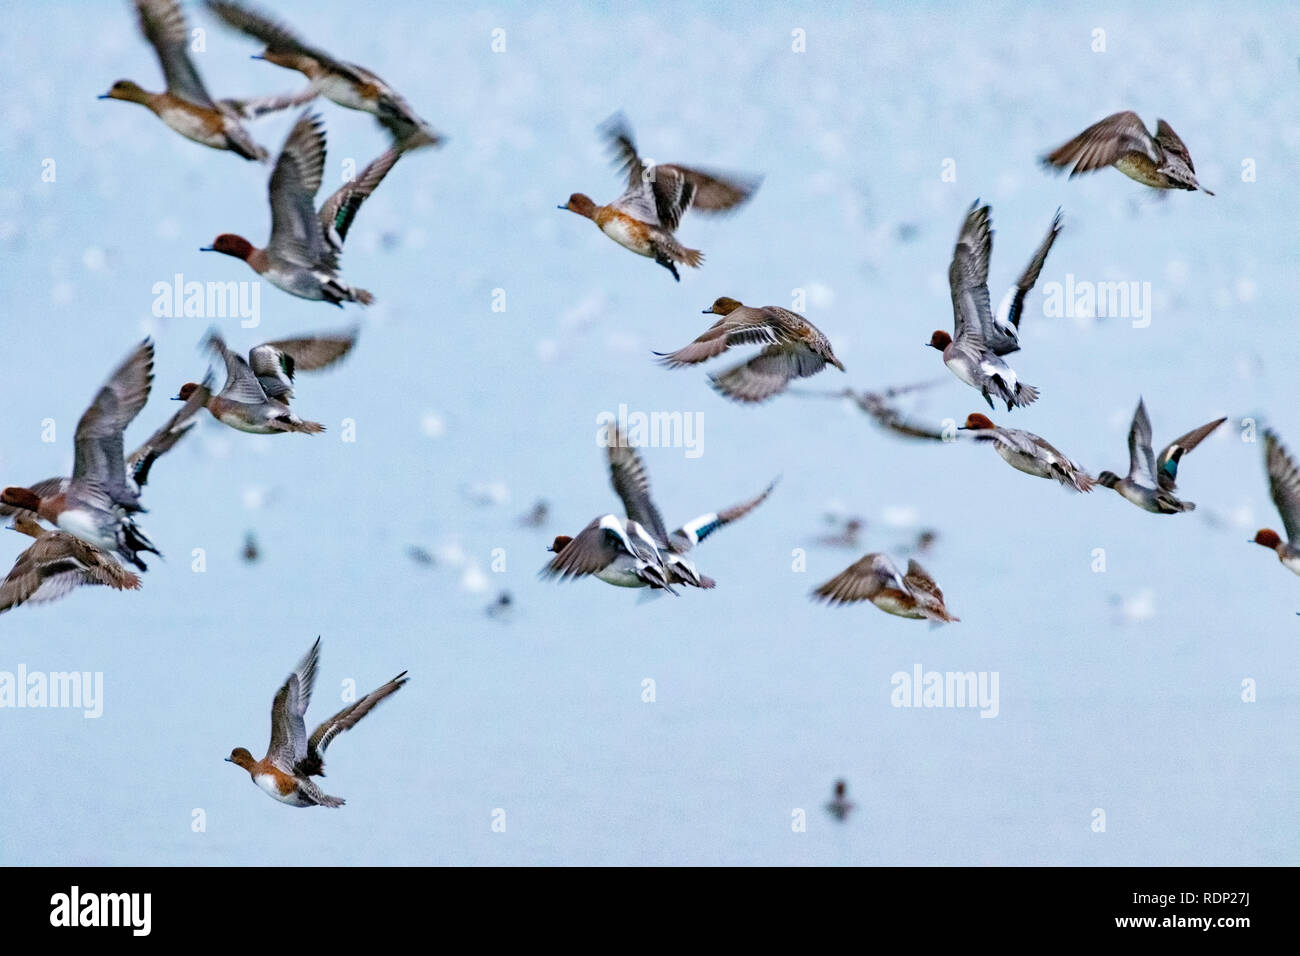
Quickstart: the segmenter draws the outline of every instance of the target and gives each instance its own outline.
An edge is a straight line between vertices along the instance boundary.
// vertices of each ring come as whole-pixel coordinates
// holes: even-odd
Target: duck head
[[[965,430],[991,430],[996,428],[995,424],[988,418],[984,415],[979,413],[971,413],[968,417],[964,425],[959,427]]]
[[[702,310],[703,314],[716,314],[725,316],[730,314],[742,306],[741,302],[729,297],[724,296],[718,298],[709,308]]]
[[[1274,551],[1282,541],[1278,533],[1270,529],[1260,529],[1251,541]]]
[[[558,207],[575,213],[586,218],[594,219],[597,207],[593,200],[584,194],[576,193],[571,195],[567,203]]]
[[[186,401],[201,387],[198,383],[189,382],[182,385],[177,395],[173,397],[173,400]]]
[[[229,757],[224,758],[226,762],[230,762],[245,769],[251,769],[255,761],[250,752],[244,748],[241,747],[233,749]]]
[[[248,240],[234,234],[220,234],[213,242],[212,246],[200,248],[200,251],[213,251],[229,255],[247,261],[256,249]]]
[[[946,331],[940,330],[936,330],[927,344],[931,347],[939,350],[943,352],[952,341],[951,336]]]
[[[132,102],[141,103],[145,102],[149,94],[135,83],[129,80],[120,80],[115,82],[108,92],[99,96],[98,99],[117,99]]]

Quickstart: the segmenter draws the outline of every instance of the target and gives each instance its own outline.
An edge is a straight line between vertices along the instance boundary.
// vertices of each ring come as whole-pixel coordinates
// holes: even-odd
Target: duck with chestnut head
[[[273,701],[271,738],[266,755],[259,761],[244,747],[236,747],[225,760],[247,771],[255,784],[276,801],[295,807],[340,807],[346,802],[343,798],[325,794],[310,777],[325,776],[323,755],[330,742],[339,734],[352,728],[377,705],[409,682],[405,671],[375,690],[347,706],[322,723],[308,737],[304,719],[311,697],[319,661],[319,638],[279,689]]]
[[[272,230],[266,246],[260,249],[240,235],[225,233],[218,235],[211,246],[200,249],[224,254],[241,260],[274,285],[292,295],[341,307],[343,302],[373,303],[371,292],[345,284],[339,275],[342,246],[358,211],[399,159],[402,151],[391,147],[325,200],[317,212],[313,200],[322,183],[325,158],[325,133],[320,117],[305,113],[293,127],[277,160],[268,186]]]
[[[1275,552],[1280,563],[1294,573],[1300,575],[1300,470],[1273,430],[1266,430],[1264,434],[1265,461],[1271,497],[1281,517],[1286,534],[1285,539],[1272,529],[1260,529],[1251,541]]]
[[[313,371],[331,366],[348,354],[356,343],[358,330],[353,328],[339,333],[328,333],[274,341],[255,346],[246,358],[229,348],[216,330],[211,330],[205,340],[207,347],[224,360],[227,376],[220,393],[208,395],[202,403],[217,420],[235,429],[252,434],[319,433],[326,429],[319,423],[301,419],[290,408],[296,372]],[[193,382],[182,385],[175,399],[192,403],[202,386]]]
[[[747,201],[758,187],[762,177],[712,173],[675,164],[648,164],[639,156],[629,127],[622,114],[614,114],[600,129],[628,183],[622,195],[607,205],[599,205],[584,193],[574,193],[560,208],[592,220],[605,235],[632,252],[654,260],[680,281],[677,264],[698,268],[704,257],[699,250],[685,248],[675,237],[675,232],[688,209],[694,208],[706,213],[719,213],[733,209]]]
[[[1038,435],[1021,429],[1008,429],[997,426],[983,414],[971,413],[960,430],[968,431],[974,440],[991,442],[1000,457],[1014,468],[1030,475],[1055,480],[1068,489],[1079,492],[1090,492],[1094,485],[1094,479],[1083,469]]]
[[[1027,406],[1038,398],[1038,389],[1020,382],[1016,373],[1002,358],[999,349],[1009,352],[1018,348],[996,324],[991,310],[988,288],[988,270],[992,239],[988,206],[980,207],[977,200],[968,213],[955,246],[949,274],[954,320],[954,333],[936,329],[927,344],[942,352],[945,365],[958,379],[979,390],[992,410],[995,398],[1006,403],[1007,410]]]
[[[128,460],[123,451],[123,433],[146,403],[152,387],[154,351],[152,342],[146,339],[117,367],[78,421],[74,442],[74,463],[71,477],[47,479],[29,486],[9,486],[0,491],[0,515],[29,513],[22,516],[41,519],[107,553],[111,553],[143,570],[147,568],[139,556],[141,552],[159,553],[135,521],[134,515],[143,511],[141,488],[153,460],[178,440],[187,428],[184,420],[196,410],[191,405],[157,432]]]

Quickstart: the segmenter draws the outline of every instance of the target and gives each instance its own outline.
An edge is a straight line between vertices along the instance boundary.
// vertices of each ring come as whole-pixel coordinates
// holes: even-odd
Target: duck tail
[[[374,298],[373,294],[366,290],[354,287],[351,291],[351,300],[366,306],[370,305],[374,302]]]
[[[232,136],[228,134],[227,139],[228,148],[243,158],[250,161],[264,162],[270,158],[267,150],[246,136]]]
[[[682,248],[677,258],[682,263],[692,268],[699,268],[704,258],[702,251],[693,249]]]
[[[318,434],[323,432],[327,429],[321,424],[313,421],[300,420],[284,424],[285,431],[308,434]]]
[[[1032,386],[1021,384],[1017,384],[1014,395],[1008,404],[1008,410],[1014,406],[1026,407],[1038,399],[1039,395],[1039,390]]]
[[[402,152],[407,152],[426,147],[439,147],[443,142],[443,137],[428,127],[417,127],[408,135],[403,138],[395,139],[394,144],[397,149]]]

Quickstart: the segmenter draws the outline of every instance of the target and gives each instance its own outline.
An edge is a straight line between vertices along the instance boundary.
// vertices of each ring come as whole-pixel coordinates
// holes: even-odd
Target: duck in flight
[[[623,195],[607,205],[599,206],[585,194],[575,192],[561,208],[592,220],[603,233],[625,248],[656,261],[680,281],[677,263],[698,268],[704,256],[700,251],[684,247],[674,236],[684,214],[691,208],[707,213],[718,213],[733,209],[748,200],[761,183],[761,177],[708,172],[676,164],[647,164],[638,154],[629,127],[621,114],[617,114],[601,127],[628,182]]]

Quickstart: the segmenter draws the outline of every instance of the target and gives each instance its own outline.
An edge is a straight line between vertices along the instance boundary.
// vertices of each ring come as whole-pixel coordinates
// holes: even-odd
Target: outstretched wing
[[[230,349],[216,330],[211,329],[204,344],[223,359],[226,366],[227,378],[220,393],[221,397],[231,401],[247,404],[261,404],[268,399],[258,379],[244,357]]]
[[[1163,449],[1157,460],[1157,475],[1160,489],[1166,491],[1175,490],[1178,466],[1181,458],[1192,450],[1225,421],[1226,416],[1191,431],[1176,439]]]
[[[1295,545],[1300,538],[1300,471],[1273,431],[1265,431],[1265,457],[1271,496],[1282,518],[1289,542]]]
[[[149,473],[154,462],[173,447],[194,425],[193,416],[206,405],[211,395],[212,377],[210,372],[174,415],[133,452],[127,460],[126,466],[137,486],[142,488],[147,482]]]
[[[306,757],[308,741],[304,718],[312,693],[319,656],[319,636],[312,646],[278,691],[273,702],[272,715],[272,731],[267,758],[279,769],[291,773],[299,762]]]
[[[358,330],[354,328],[343,333],[273,341],[256,347],[249,354],[251,369],[267,396],[286,403],[293,396],[292,387],[296,371],[313,371],[330,366],[348,354],[357,340]]]
[[[323,123],[319,115],[304,113],[292,129],[276,162],[269,185],[272,226],[269,244],[279,255],[301,266],[314,268],[328,253],[323,232],[314,205],[314,198],[321,185],[326,152],[326,141]]]
[[[778,483],[775,479],[758,495],[746,501],[716,513],[702,515],[686,523],[671,535],[669,543],[673,551],[680,553],[687,551],[704,540],[714,532],[746,515],[766,500]]]
[[[784,341],[769,346],[754,357],[719,374],[710,377],[711,386],[722,395],[742,403],[761,403],[784,391],[791,379],[811,376],[822,370],[826,364],[824,356],[809,349],[800,341]]]
[[[307,756],[296,765],[295,771],[302,776],[323,775],[323,754],[334,737],[354,726],[379,703],[407,683],[406,670],[384,685],[344,708],[316,728],[307,744]]]
[[[756,310],[738,309],[745,314],[741,320],[728,316],[718,320],[711,327],[689,344],[671,353],[658,353],[661,363],[671,368],[700,363],[720,355],[732,347],[742,345],[774,345],[782,341],[788,341],[778,328],[762,319],[762,313]]]
[[[1010,290],[1000,306],[989,335],[990,348],[998,355],[1007,355],[1019,349],[1018,328],[1026,297],[1036,283],[1049,252],[1061,230],[1061,210],[1058,208],[1049,230],[1014,287]]]
[[[356,178],[347,182],[326,199],[319,210],[318,217],[322,231],[328,238],[337,259],[351,225],[364,201],[371,195],[402,154],[398,148],[390,148],[366,166]]]
[[[1189,171],[1195,172],[1191,157],[1185,145],[1181,139],[1163,119],[1158,119],[1155,134],[1155,140],[1165,152],[1177,156],[1187,165]]]
[[[1136,113],[1124,111],[1112,115],[1094,124],[1043,158],[1044,163],[1053,167],[1070,169],[1070,177],[1109,166],[1128,154],[1138,154],[1157,164],[1160,158],[1151,136]]]
[[[1152,434],[1150,422],[1143,400],[1141,398],[1133,419],[1128,437],[1128,445],[1130,456],[1130,469],[1128,475],[1129,481],[1136,481],[1145,487],[1152,489],[1157,488],[1155,461],[1152,446]]]
[[[907,595],[907,587],[897,568],[889,557],[882,553],[873,553],[865,556],[839,574],[816,589],[812,596],[832,604],[852,603],[872,599],[888,591],[896,592],[901,596]]]
[[[630,554],[622,538],[611,529],[602,526],[601,519],[597,518],[568,543],[539,573],[543,578],[558,577],[562,579],[595,574],[606,568],[622,554]]]
[[[614,428],[607,452],[612,484],[624,505],[626,516],[641,525],[659,545],[666,545],[668,538],[662,517],[650,494],[648,475],[639,453],[629,445],[621,429]]]
[[[978,206],[978,199],[968,212],[956,242],[949,272],[950,289],[954,315],[953,343],[961,350],[969,354],[973,361],[978,361],[983,352],[986,332],[993,325],[987,284],[992,242],[989,206]]]
[[[93,480],[101,486],[114,502],[129,508],[138,505],[138,491],[127,486],[122,433],[144,406],[150,393],[153,377],[154,350],[151,340],[145,339],[113,373],[79,421],[75,436],[73,480]]]
[[[188,50],[189,36],[185,18],[177,0],[135,0],[142,31],[155,50],[164,74],[168,92],[197,106],[207,108],[215,107],[190,59]]]

